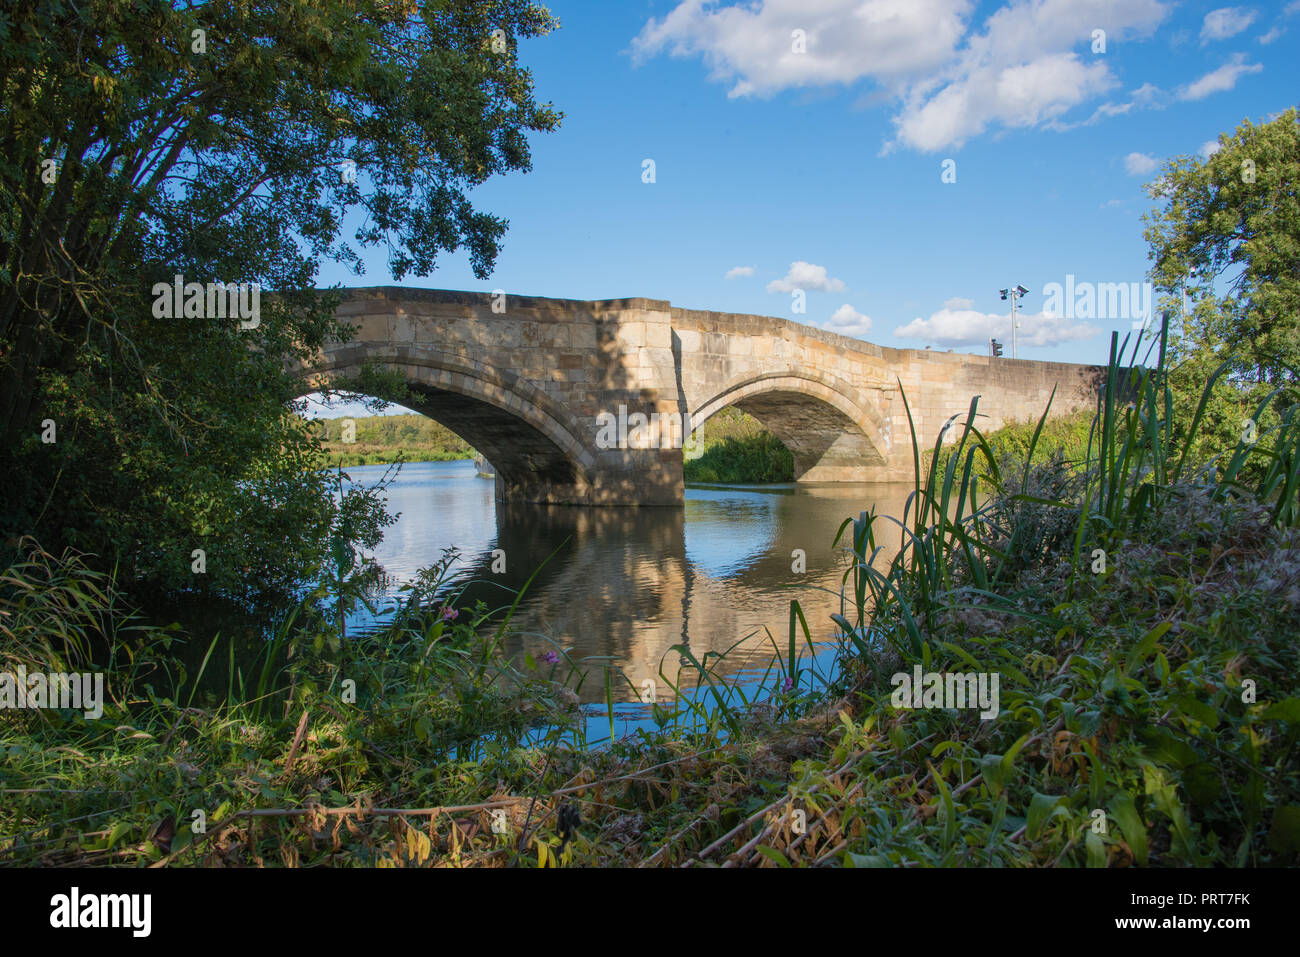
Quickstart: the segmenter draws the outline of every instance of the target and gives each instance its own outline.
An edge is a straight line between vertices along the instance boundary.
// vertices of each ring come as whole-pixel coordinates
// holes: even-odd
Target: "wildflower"
[[[542,657],[547,664],[553,665],[559,662],[559,655],[554,651],[547,651]]]
[[[791,691],[794,686],[793,680],[787,676],[782,683],[782,690],[786,692]]]
[[[454,620],[458,615],[458,610],[448,606],[443,606],[442,611],[442,617],[444,621]]]

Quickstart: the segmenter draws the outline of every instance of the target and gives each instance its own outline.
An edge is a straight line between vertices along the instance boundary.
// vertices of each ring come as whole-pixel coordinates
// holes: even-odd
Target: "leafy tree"
[[[12,0],[0,13],[0,442],[5,490],[0,532],[7,545],[31,532],[50,550],[72,545],[131,572],[138,588],[209,588],[236,595],[286,591],[319,572],[339,523],[328,474],[313,470],[319,441],[298,417],[286,414],[301,388],[285,368],[342,332],[333,317],[334,300],[312,290],[324,259],[359,267],[359,248],[382,244],[395,277],[431,272],[440,253],[464,248],[481,278],[492,268],[507,222],[473,208],[465,193],[493,175],[531,167],[526,133],[556,129],[560,114],[534,101],[530,74],[517,63],[517,41],[547,33],[556,23],[545,9],[525,0],[221,0],[205,4],[158,0]],[[259,321],[155,314],[155,287],[180,273],[186,282],[256,282],[264,290]],[[206,574],[194,574],[194,549],[206,551]],[[355,517],[348,529],[376,527]]]
[[[1300,125],[1295,107],[1270,122],[1256,125],[1247,120],[1231,135],[1219,136],[1219,150],[1204,160],[1182,155],[1169,162],[1147,191],[1162,206],[1145,217],[1153,280],[1157,288],[1170,296],[1186,294],[1194,303],[1211,300],[1217,308],[1195,308],[1180,334],[1233,360],[1236,379],[1256,383],[1288,382],[1300,378],[1300,193]]]

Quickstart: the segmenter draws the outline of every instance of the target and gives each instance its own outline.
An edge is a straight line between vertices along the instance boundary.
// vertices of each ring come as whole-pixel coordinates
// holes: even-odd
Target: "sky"
[[[1166,0],[753,0],[743,3],[696,0],[550,0],[560,29],[520,44],[520,60],[533,72],[536,96],[566,114],[558,131],[531,137],[533,170],[496,178],[470,193],[474,205],[510,221],[493,276],[478,280],[464,254],[445,255],[430,276],[405,278],[401,285],[579,299],[649,297],[687,308],[779,316],[893,347],[987,353],[992,336],[1012,355],[1010,307],[998,290],[1023,285],[1016,353],[1021,358],[1104,364],[1112,328],[1127,333],[1139,321],[1149,262],[1141,217],[1154,206],[1142,188],[1172,156],[1207,154],[1245,119],[1261,123],[1300,100],[1300,0],[1235,6]],[[333,264],[321,269],[320,285],[394,285],[384,251],[371,249],[361,277]],[[1060,290],[1115,283],[1137,293],[1126,310],[1116,299],[1091,311],[1061,307]]]

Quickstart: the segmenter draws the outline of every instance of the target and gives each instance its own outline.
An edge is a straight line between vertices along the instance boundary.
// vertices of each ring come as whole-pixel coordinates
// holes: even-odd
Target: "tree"
[[[394,276],[429,274],[440,253],[466,248],[477,276],[489,275],[507,223],[473,208],[465,192],[495,174],[531,168],[527,132],[556,129],[561,115],[533,100],[531,75],[517,63],[517,41],[549,32],[556,23],[546,10],[526,0],[224,0],[201,4],[148,0],[15,0],[0,15],[0,415],[1,469],[8,487],[0,528],[6,541],[32,532],[52,551],[70,544],[129,570],[142,585],[248,593],[289,590],[320,571],[337,517],[326,474],[313,470],[318,439],[290,410],[300,387],[284,370],[342,332],[332,316],[335,301],[312,290],[322,260],[359,264],[358,252],[342,238],[344,217],[355,216],[354,244],[386,246]],[[167,317],[156,289],[180,274],[186,283],[245,283],[265,289],[256,323],[216,315],[209,297],[196,315]],[[195,549],[206,551],[206,573],[195,573]]]
[[[1232,135],[1220,135],[1217,151],[1204,160],[1183,156],[1170,161],[1147,190],[1163,206],[1144,217],[1155,286],[1165,294],[1182,296],[1184,290],[1194,303],[1213,299],[1216,308],[1196,308],[1181,333],[1190,340],[1212,345],[1233,361],[1236,378],[1255,383],[1291,382],[1300,377],[1300,197],[1300,127],[1295,107],[1261,126],[1246,120]]]

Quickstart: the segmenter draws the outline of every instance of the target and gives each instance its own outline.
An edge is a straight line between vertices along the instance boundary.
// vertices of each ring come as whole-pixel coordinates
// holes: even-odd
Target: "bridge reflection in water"
[[[399,582],[438,559],[444,547],[454,544],[460,551],[453,581],[469,584],[464,597],[500,607],[556,549],[530,586],[512,624],[520,633],[505,646],[509,653],[540,655],[557,645],[575,659],[606,658],[638,686],[644,678],[657,678],[661,663],[669,677],[676,675],[678,655],[668,649],[685,642],[699,659],[708,651],[723,653],[748,634],[756,636],[730,652],[721,672],[764,667],[774,653],[765,626],[783,648],[787,641],[790,598],[799,598],[816,641],[829,639],[847,554],[830,546],[841,521],[873,506],[882,515],[901,515],[909,484],[805,484],[687,488],[685,505],[676,508],[576,507],[495,503],[491,482],[476,477],[472,462],[408,464],[388,493],[390,510],[402,513],[375,555]],[[602,661],[591,661],[583,701],[604,700]],[[348,469],[355,481],[370,482],[382,467]],[[505,551],[506,573],[492,574],[492,550]],[[793,571],[795,549],[806,553],[806,572]],[[636,700],[625,682],[614,691],[618,701]],[[898,537],[891,532],[885,545],[896,546]]]

